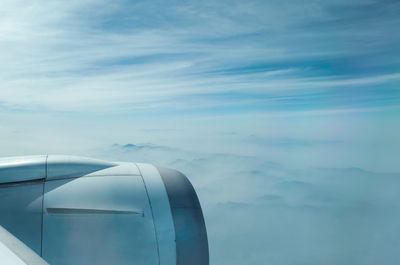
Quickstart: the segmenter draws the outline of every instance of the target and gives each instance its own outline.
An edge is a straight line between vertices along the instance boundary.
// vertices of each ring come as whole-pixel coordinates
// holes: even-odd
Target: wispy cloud
[[[2,61],[0,80],[2,91],[0,98],[4,110],[15,107],[28,110],[51,111],[136,111],[152,109],[158,111],[164,111],[172,107],[176,110],[205,110],[217,107],[222,111],[237,107],[262,111],[303,110],[292,101],[286,102],[285,98],[293,98],[301,105],[306,104],[312,109],[321,109],[320,105],[309,101],[311,93],[316,101],[329,97],[347,97],[349,90],[356,94],[353,99],[337,104],[342,108],[349,108],[356,104],[375,106],[387,105],[386,99],[398,97],[399,74],[395,58],[390,59],[383,53],[382,43],[398,48],[399,39],[395,37],[382,40],[379,25],[368,29],[349,21],[346,28],[330,29],[330,36],[324,31],[330,27],[323,24],[351,18],[349,12],[335,12],[349,8],[364,20],[371,16],[374,20],[395,24],[400,22],[396,16],[383,17],[371,12],[373,3],[330,3],[308,2],[300,5],[258,1],[226,3],[222,2],[182,3],[141,2],[77,1],[46,3],[42,2],[28,3],[9,1],[2,6],[4,15],[0,22]],[[399,7],[395,2],[382,4],[381,12],[389,12]],[[368,40],[369,46],[358,49],[359,38]],[[319,27],[299,27],[311,23],[322,23]],[[392,68],[380,69],[383,61]],[[366,68],[372,55],[375,63]],[[391,105],[399,104],[398,99],[389,101]],[[364,69],[364,76],[359,75],[360,66]],[[234,97],[223,97],[227,93],[238,96]],[[379,91],[381,99],[373,98]],[[390,29],[386,29],[386,35],[390,35]],[[338,107],[334,103],[329,108]],[[348,35],[349,30],[356,34]]]
[[[213,264],[394,264],[398,259],[398,210],[398,175],[378,172],[398,172],[400,93],[400,33],[400,1],[348,0],[321,1],[224,1],[91,1],[20,1],[2,1],[0,12],[0,152],[3,156],[45,153],[66,153],[116,160],[153,163],[176,168],[187,174],[198,190],[206,215]]]

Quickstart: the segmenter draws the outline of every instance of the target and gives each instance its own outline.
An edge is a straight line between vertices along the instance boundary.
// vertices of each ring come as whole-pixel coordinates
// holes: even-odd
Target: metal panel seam
[[[82,178],[102,177],[110,177],[118,176],[116,177],[123,176],[142,176],[139,174],[110,174],[106,175],[85,175],[79,176],[65,177],[50,179],[45,180],[48,182],[63,180],[75,179]]]
[[[41,209],[42,207],[41,218],[41,241],[40,252],[40,256],[42,256],[43,248],[43,237],[44,219],[44,197],[45,185],[47,177],[47,165],[48,155],[46,155],[45,164],[45,176],[42,187],[42,202]]]
[[[145,188],[146,194],[148,199],[151,212],[153,225],[154,229],[155,236],[156,242],[157,243],[156,246],[158,258],[158,264],[161,265],[160,253],[159,248],[159,243],[158,236],[155,223],[154,221],[154,217],[152,205],[149,195],[147,187],[145,182],[143,176],[142,172],[139,166],[135,163],[133,163],[138,169],[142,180]]]

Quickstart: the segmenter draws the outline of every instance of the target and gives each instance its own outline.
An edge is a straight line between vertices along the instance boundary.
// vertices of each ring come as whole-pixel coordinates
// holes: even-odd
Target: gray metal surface
[[[47,161],[47,173],[46,178],[49,180],[84,176],[85,175],[98,171],[117,166],[117,164],[105,161],[95,159],[80,157],[71,156],[55,155],[49,155]]]
[[[157,248],[154,227],[149,203],[141,176],[126,176],[95,176],[70,179],[47,181],[45,185],[43,236],[43,257],[51,264],[61,265],[78,264],[117,264],[158,265]],[[136,167],[132,162],[131,166]]]
[[[37,253],[40,254],[41,244],[42,205],[43,181],[38,182],[25,182],[17,184],[4,184],[0,185],[0,225],[2,226]]]
[[[0,263],[3,265],[49,265],[45,261],[28,247],[19,240],[5,229],[0,226]]]
[[[114,162],[112,163],[117,165],[110,167],[90,173],[85,175],[85,177],[94,176],[113,176],[126,175],[139,176],[141,175],[139,170],[135,165],[134,167],[134,163],[126,162]]]
[[[171,210],[168,197],[165,186],[157,169],[153,165],[147,164],[142,164],[138,163],[137,165],[140,170],[144,180],[152,210],[158,245],[158,252],[160,261],[160,265],[176,265],[176,254],[175,233]]]
[[[0,223],[35,252],[42,255],[50,264],[56,265],[79,264],[100,264],[175,265],[209,265],[207,236],[202,213],[196,193],[187,178],[177,171],[163,168],[157,168],[152,165],[117,162],[113,163],[95,159],[67,156],[51,156],[19,157],[0,159]],[[9,248],[0,242],[0,253],[9,257]]]
[[[45,165],[47,156],[29,156],[25,157],[18,157],[0,158],[0,183],[9,183],[27,181],[38,179],[42,179],[46,177],[46,169]]]
[[[26,263],[21,259],[13,252],[6,246],[1,242],[0,243],[0,260],[2,265],[26,265]]]
[[[207,234],[203,216],[198,198],[193,187],[187,178],[181,173],[177,171],[161,167],[157,167],[158,171],[159,171],[166,188],[172,212],[176,237],[176,245],[177,265],[209,265],[209,256]]]

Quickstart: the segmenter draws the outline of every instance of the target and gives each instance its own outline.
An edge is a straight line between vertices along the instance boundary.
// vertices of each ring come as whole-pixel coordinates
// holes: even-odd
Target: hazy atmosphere
[[[281,265],[338,264],[361,265],[394,264],[399,261],[400,235],[400,162],[400,2],[363,0],[305,1],[82,1],[2,1],[0,11],[0,156],[15,156],[45,154],[64,154],[86,156],[114,161],[148,162],[177,169],[186,174],[196,188],[204,211],[210,246],[210,265],[251,265],[268,264]]]

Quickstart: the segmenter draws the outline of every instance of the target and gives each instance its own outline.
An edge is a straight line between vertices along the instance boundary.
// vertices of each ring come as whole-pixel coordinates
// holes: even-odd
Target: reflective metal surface
[[[47,161],[47,172],[46,177],[48,180],[53,179],[57,179],[73,177],[78,177],[86,175],[93,172],[116,166],[117,164],[105,161],[94,159],[81,157],[69,156],[53,155],[49,155]]]
[[[8,183],[26,181],[34,180],[39,179],[44,179],[46,176],[46,167],[45,165],[47,156],[30,156],[26,157],[20,157],[0,158],[0,183]]]
[[[2,265],[49,265],[43,259],[22,242],[2,227],[0,225],[0,260]]]
[[[158,171],[155,166],[148,164],[142,164],[138,163],[137,165],[140,170],[144,180],[146,187],[152,210],[156,234],[157,234],[158,248],[158,252],[160,261],[160,265],[176,265],[176,252],[175,233],[173,219],[168,197],[165,186]]]
[[[10,185],[6,184],[0,185],[0,225],[2,226],[24,243],[34,251],[40,255],[41,245],[42,204],[43,182],[33,182],[31,183],[23,183]]]
[[[83,264],[100,264],[175,265],[208,265],[208,249],[207,236],[202,213],[197,196],[188,179],[178,171],[153,166],[149,164],[138,164],[123,162],[109,162],[95,159],[66,156],[54,156],[19,157],[0,159],[0,224],[18,238],[52,265]],[[3,248],[5,254],[9,250]],[[0,241],[0,255],[2,245]]]
[[[154,265],[158,264],[156,241],[154,227],[150,208],[144,186],[140,176],[107,176],[105,177],[83,177],[71,180],[63,180],[49,181],[45,183],[43,237],[43,258],[51,264],[63,265],[72,264],[127,264]]]

